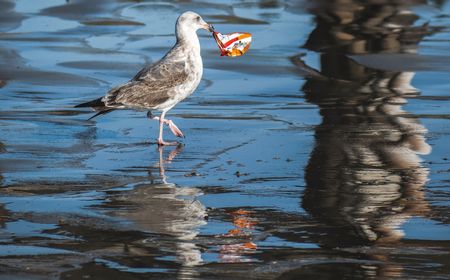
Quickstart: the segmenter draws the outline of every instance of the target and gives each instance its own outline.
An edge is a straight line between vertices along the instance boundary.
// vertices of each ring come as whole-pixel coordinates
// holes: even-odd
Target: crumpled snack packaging
[[[250,33],[241,32],[243,33],[236,32],[229,34],[222,34],[218,32],[214,32],[213,35],[221,51],[221,56],[229,56],[234,57],[243,55],[249,48],[251,43],[252,37]]]

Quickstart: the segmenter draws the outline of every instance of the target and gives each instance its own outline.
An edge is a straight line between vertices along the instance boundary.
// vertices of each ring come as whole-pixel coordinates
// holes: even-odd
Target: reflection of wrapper
[[[222,34],[214,31],[213,35],[221,51],[221,56],[241,56],[249,49],[252,38],[250,33],[239,33],[237,32],[229,34]]]

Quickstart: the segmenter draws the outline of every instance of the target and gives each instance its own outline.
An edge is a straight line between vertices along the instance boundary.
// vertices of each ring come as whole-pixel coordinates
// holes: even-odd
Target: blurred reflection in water
[[[4,146],[3,142],[0,142],[0,154],[5,153],[6,151],[5,147]],[[3,181],[2,168],[0,168],[0,187],[3,186]]]
[[[230,230],[225,234],[219,236],[226,239],[229,238],[231,242],[227,244],[221,245],[219,250],[220,254],[220,261],[227,263],[250,262],[255,261],[249,256],[257,250],[257,245],[254,241],[253,230],[257,224],[257,220],[252,217],[252,212],[244,209],[239,209],[227,213],[232,217],[232,221],[234,228]]]
[[[347,55],[377,52],[415,53],[422,37],[429,33],[427,26],[412,26],[418,17],[406,5],[393,2],[375,1],[364,3],[357,1],[334,1],[316,5],[312,11],[316,17],[317,26],[310,35],[305,46],[309,50],[320,52],[320,71],[308,68],[298,56],[291,60],[298,66],[309,70],[310,76],[302,88],[308,101],[318,105],[323,119],[315,130],[316,143],[305,172],[307,186],[301,205],[316,219],[330,227],[326,237],[321,240],[324,246],[336,247],[377,243],[396,242],[404,236],[399,227],[412,216],[424,214],[429,210],[422,189],[427,180],[428,170],[421,166],[421,160],[418,154],[428,154],[431,149],[425,140],[426,128],[412,115],[403,110],[402,106],[408,102],[405,98],[420,94],[410,83],[415,73],[381,71],[364,67],[351,60]]]
[[[10,212],[4,208],[4,204],[0,204],[0,228],[4,228],[5,227],[5,223],[10,215]],[[6,152],[6,150],[3,143],[1,141],[0,143],[0,154]],[[0,187],[4,186],[3,185],[3,180],[2,171],[0,167]]]
[[[153,247],[157,244],[160,244],[161,250],[171,252],[176,256],[178,261],[186,270],[181,269],[180,272],[184,277],[190,277],[192,272],[189,267],[195,266],[201,264],[202,260],[200,248],[195,243],[195,239],[199,232],[199,227],[206,224],[206,207],[196,198],[202,194],[200,189],[192,187],[178,187],[177,185],[167,182],[164,165],[173,160],[181,151],[183,147],[179,146],[171,151],[165,160],[163,156],[163,147],[159,148],[160,159],[158,168],[163,182],[159,184],[141,184],[128,191],[122,193],[118,196],[113,196],[113,203],[120,205],[129,205],[129,207],[123,208],[113,214],[125,218],[133,223],[133,228],[149,233],[158,234],[162,238],[157,240],[150,238],[143,241]],[[167,242],[163,241],[167,238]]]

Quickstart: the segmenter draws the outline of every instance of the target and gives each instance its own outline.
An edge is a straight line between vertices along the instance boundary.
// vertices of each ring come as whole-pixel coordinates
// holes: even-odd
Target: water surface
[[[259,1],[163,2],[141,1],[26,1],[0,0],[0,132],[0,270],[2,278],[25,279],[112,279],[178,278],[183,279],[273,279],[322,278],[387,279],[450,278],[449,176],[450,164],[449,142],[450,4],[444,1]],[[196,93],[168,113],[187,136],[179,147],[156,147],[157,123],[146,118],[145,112],[119,111],[87,122],[93,112],[72,106],[103,95],[109,88],[129,80],[143,65],[156,61],[174,44],[174,21],[183,10],[196,10],[220,32],[247,31],[255,37],[249,52],[238,58],[222,57],[210,34],[199,31],[205,70],[202,82]]]

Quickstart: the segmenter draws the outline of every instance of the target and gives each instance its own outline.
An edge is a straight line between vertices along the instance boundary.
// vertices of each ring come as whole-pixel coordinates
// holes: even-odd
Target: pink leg
[[[165,123],[169,125],[169,127],[174,134],[176,135],[174,131],[171,127],[169,121],[164,119],[166,113],[167,112],[163,111],[160,117],[154,117],[153,119],[159,120],[159,131],[158,144],[159,146],[172,145],[178,145],[178,143],[176,142],[165,142],[163,139],[163,126]],[[175,126],[172,121],[173,126],[182,134],[176,126]]]
[[[161,118],[163,123],[169,126],[169,128],[174,135],[178,137],[184,138],[184,135],[180,129],[176,126],[172,120],[170,120],[155,116],[153,119],[159,121],[161,124]]]
[[[169,127],[173,134],[178,137],[184,138],[184,135],[180,129],[174,124],[172,120],[169,120],[165,119],[164,121]]]

